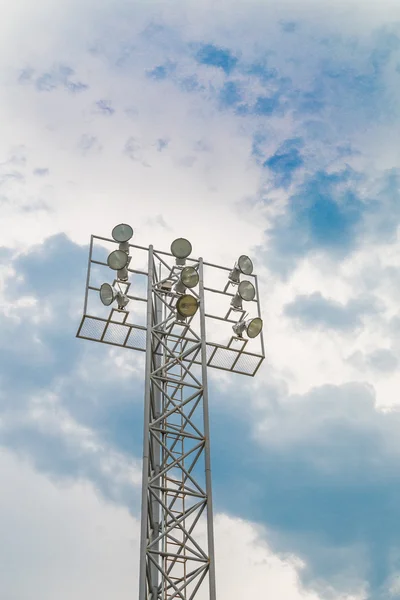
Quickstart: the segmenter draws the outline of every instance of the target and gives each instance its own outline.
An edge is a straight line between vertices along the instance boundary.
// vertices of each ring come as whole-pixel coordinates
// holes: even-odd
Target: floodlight
[[[124,282],[128,281],[128,271],[127,267],[122,268],[124,269],[119,269],[117,272],[117,279],[120,281]]]
[[[253,319],[250,319],[252,320],[245,322],[247,323],[247,327],[246,332],[249,338],[253,338],[257,337],[260,333],[262,329],[263,325],[263,322],[261,318],[257,317]]]
[[[113,289],[111,285],[107,283],[103,283],[100,288],[100,298],[102,302],[105,306],[107,306],[111,305],[115,298],[115,294]]]
[[[244,255],[241,255],[238,260],[238,265],[239,269],[243,274],[247,275],[251,275],[253,271],[253,264],[251,260],[248,256]]]
[[[193,288],[198,284],[199,280],[199,276],[197,271],[196,268],[192,267],[188,266],[190,267],[186,267],[182,270],[180,278],[185,287],[189,288]]]
[[[133,230],[131,226],[126,224],[119,224],[112,229],[112,236],[115,241],[119,242],[119,249],[114,251],[108,256],[107,263],[110,268],[118,271],[117,275],[117,279],[124,282],[128,281],[128,270],[127,266],[130,262],[129,251],[129,245],[128,240],[133,236]]]
[[[240,283],[238,287],[238,293],[243,300],[248,301],[252,301],[255,297],[255,289],[253,285],[250,281],[245,280]]]
[[[128,242],[132,237],[133,235],[133,230],[131,226],[123,223],[114,227],[112,231],[112,236],[115,241],[122,243]]]
[[[189,266],[183,268],[181,272],[180,278],[178,282],[175,287],[175,290],[177,293],[184,294],[187,288],[193,288],[198,285],[199,280],[199,276],[197,270],[193,267]]]
[[[126,305],[129,303],[129,298],[119,290],[117,290],[107,283],[103,283],[100,288],[99,295],[102,302],[105,306],[110,306],[116,299],[119,310],[124,310]]]
[[[250,258],[245,255],[241,255],[235,264],[234,268],[232,270],[229,274],[228,279],[233,285],[237,285],[240,281],[240,274],[242,273],[246,275],[251,275],[253,271],[253,264]]]
[[[183,238],[178,238],[172,242],[171,247],[171,253],[177,258],[187,258],[192,251],[192,245],[187,239]]]
[[[192,250],[192,245],[187,239],[183,238],[178,238],[172,242],[171,247],[171,253],[175,256],[177,265],[184,265],[187,257],[191,254]]]
[[[107,259],[107,263],[110,268],[118,271],[124,269],[127,265],[129,261],[129,256],[125,251],[121,250],[116,250],[111,252]]]
[[[253,300],[255,296],[255,289],[253,285],[250,281],[241,281],[238,287],[238,291],[232,299],[231,303],[231,307],[235,310],[242,310],[242,300],[249,301]]]
[[[237,323],[233,326],[233,330],[236,335],[241,338],[243,337],[243,333],[245,332],[249,338],[253,338],[257,337],[260,333],[263,326],[263,322],[261,318],[257,317],[256,318],[250,319],[246,321],[242,320]]]
[[[199,304],[197,299],[191,295],[187,294],[180,297],[177,302],[176,307],[177,311],[180,316],[185,318],[187,317],[191,317],[197,312]]]

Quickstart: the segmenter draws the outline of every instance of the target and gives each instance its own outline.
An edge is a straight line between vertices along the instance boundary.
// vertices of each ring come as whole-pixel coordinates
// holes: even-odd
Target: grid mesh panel
[[[97,319],[90,317],[86,316],[80,332],[80,336],[89,338],[95,340],[99,341],[104,330],[106,323]]]
[[[127,347],[134,347],[145,350],[146,348],[146,331],[144,330],[133,327],[130,333],[127,341],[125,345]]]
[[[206,352],[207,364],[211,356],[215,349],[215,346],[212,346],[207,344],[206,347]]]
[[[218,348],[209,365],[212,366],[226,369],[230,370],[232,366],[234,361],[237,357],[238,353],[237,351],[229,350],[221,348]]]
[[[103,340],[107,342],[111,342],[115,344],[123,345],[129,331],[129,327],[125,325],[117,323],[109,323],[106,330]]]
[[[239,358],[235,366],[234,371],[241,371],[247,374],[253,374],[259,363],[262,357],[243,353]]]
[[[252,376],[263,359],[261,356],[248,353],[241,353],[232,370],[232,366],[237,356],[238,352],[232,349],[216,347],[210,344],[206,344],[206,348],[207,364],[211,367],[217,367]],[[130,326],[109,322],[103,341],[119,345],[125,347],[133,348],[145,351],[146,347],[146,330],[132,327],[125,345],[124,342]],[[105,327],[108,323],[93,317],[85,316],[80,332],[78,337],[83,337],[91,339],[95,341],[100,341]],[[201,364],[201,351],[196,354],[195,364]],[[189,362],[193,359],[193,354],[189,354],[183,361]],[[190,341],[186,347],[186,350],[196,342]],[[215,353],[212,360],[210,361],[211,356],[215,349]]]
[[[111,321],[115,321],[120,323],[124,323],[126,320],[127,316],[127,312],[122,312],[118,310],[114,309],[113,308],[110,319]]]

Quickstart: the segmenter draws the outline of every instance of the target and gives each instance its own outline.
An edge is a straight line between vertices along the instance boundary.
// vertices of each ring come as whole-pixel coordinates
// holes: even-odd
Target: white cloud
[[[2,535],[0,554],[1,573],[0,590],[1,596],[13,600],[25,600],[32,596],[32,589],[41,600],[52,600],[55,596],[61,600],[95,597],[101,600],[116,597],[121,600],[131,598],[137,585],[137,571],[135,567],[139,530],[138,522],[130,516],[126,508],[106,504],[87,483],[78,482],[61,486],[34,471],[27,463],[21,462],[9,453],[0,450],[0,470],[3,483],[0,504],[0,528]]]
[[[55,594],[59,600],[95,598],[102,600],[112,597],[121,600],[137,596],[138,575],[139,523],[125,508],[105,503],[87,483],[78,482],[61,485],[34,471],[29,464],[2,450],[0,454],[0,473],[3,484],[0,499],[0,530],[3,536],[0,551],[0,563],[2,567],[0,590],[2,597],[12,600],[27,600],[35,589],[41,600],[53,600]],[[274,597],[283,597],[289,600],[324,600],[325,596],[303,590],[299,577],[303,564],[294,556],[274,555],[261,536],[262,532],[254,524],[219,513],[215,520],[216,537],[218,597],[222,600],[236,600],[259,595],[261,590]],[[340,596],[341,600],[363,600],[362,596]],[[208,597],[205,589],[201,598]]]
[[[65,458],[78,466],[77,471],[90,479],[94,480],[99,486],[106,489],[110,495],[118,500],[126,496],[127,491],[133,494],[134,486],[139,486],[141,482],[141,465],[138,459],[131,459],[103,441],[96,431],[79,423],[61,403],[57,394],[43,391],[39,394],[33,395],[22,410],[17,410],[10,407],[3,411],[0,426],[0,432],[10,440],[15,435],[28,435],[28,447],[24,454],[34,453],[32,458],[41,461],[46,457],[40,457],[40,451],[35,455],[35,441],[29,443],[29,434],[33,433],[46,439],[52,454],[54,463],[50,470],[55,474],[57,467],[57,459],[62,463]]]
[[[62,230],[78,244],[87,244],[90,233],[108,236],[114,224],[123,220],[135,226],[135,243],[168,249],[171,239],[181,234],[192,240],[195,255],[230,266],[239,253],[249,253],[264,242],[264,231],[274,214],[284,209],[288,194],[280,189],[261,195],[272,184],[251,158],[252,134],[260,127],[266,135],[265,152],[273,152],[283,139],[305,134],[306,127],[300,116],[272,117],[263,123],[252,117],[247,120],[218,110],[211,94],[225,82],[223,73],[194,64],[187,47],[188,42],[214,41],[251,61],[272,49],[270,63],[292,78],[294,89],[308,90],[313,83],[323,54],[362,68],[374,42],[374,29],[400,19],[399,1],[371,2],[282,2],[277,4],[228,0],[217,2],[136,3],[132,10],[112,1],[60,2],[18,0],[6,6],[0,26],[0,55],[5,66],[0,104],[3,125],[0,143],[3,202],[0,229],[3,246],[31,251],[33,245]],[[272,381],[282,397],[305,393],[315,386],[361,380],[375,387],[380,407],[398,404],[399,373],[378,371],[371,361],[377,350],[389,350],[396,359],[400,350],[392,320],[398,313],[399,247],[378,242],[372,248],[365,244],[341,265],[320,257],[305,258],[285,282],[255,261],[261,280],[267,358],[255,381],[231,379],[214,372],[209,378],[223,387],[265,389]],[[298,577],[302,567],[296,560],[274,557],[258,538],[255,526],[222,516],[217,522],[222,588],[228,599],[249,595],[243,581],[255,581],[254,595],[269,587],[286,598],[317,598],[301,589]],[[70,390],[62,377],[39,397],[29,397],[27,414],[3,414],[3,428],[33,423],[43,434],[53,431],[98,464],[99,470],[139,484],[139,473],[122,456],[103,444],[96,432],[78,422],[65,409],[62,396]],[[343,141],[363,150],[365,154],[333,160],[334,144],[350,114],[330,106],[332,122],[319,122],[330,131],[326,138],[310,139],[305,151],[308,161],[335,171],[347,162],[374,178],[377,172],[397,165],[398,121],[394,110],[393,123],[368,123]],[[297,295],[317,292],[343,304],[360,293],[373,293],[383,306],[381,314],[366,316],[363,328],[354,334],[307,330],[282,315],[283,307]],[[48,528],[54,546],[57,530],[72,557],[73,544],[64,529],[62,511],[79,511],[76,529],[82,528],[93,547],[100,536],[85,528],[83,511],[116,520],[115,554],[128,552],[128,542],[121,533],[130,526],[126,513],[102,504],[90,489],[76,483],[60,501],[60,530]],[[116,366],[124,382],[143,373],[143,361],[131,362],[131,356],[111,350],[103,361],[89,358],[89,349],[74,375],[86,385],[98,370],[94,387],[116,378]],[[2,303],[1,310],[8,319],[28,319],[37,326],[55,319],[50,304],[37,305],[37,299],[29,293]],[[60,64],[74,69],[73,81],[88,84],[88,90],[73,94],[61,85],[52,92],[37,92],[32,83],[16,84],[20,71],[32,68],[32,82],[47,73],[57,80]],[[180,59],[180,75],[196,74],[207,89],[199,94],[184,93],[169,80],[155,83],[145,75],[151,67]],[[87,580],[74,590],[65,586],[64,596],[111,595],[113,588],[107,578],[106,554],[87,564]],[[37,505],[52,506],[61,496],[56,486],[25,472],[37,496]],[[303,44],[296,38],[282,37],[280,20],[299,21]],[[123,574],[111,573],[113,583],[120,580],[130,591],[135,584],[134,573],[121,558]],[[153,20],[165,24],[165,32],[151,42],[142,31]],[[18,466],[8,457],[3,462],[14,486],[22,490]],[[31,346],[23,351],[50,359],[37,330]],[[48,598],[54,597],[57,579],[62,567],[58,564],[50,574]],[[261,86],[242,74],[247,95],[257,95]],[[107,100],[116,112],[110,117],[101,113],[95,102]],[[398,97],[390,72],[384,75],[392,100]],[[338,44],[322,51],[319,39],[334,37]],[[83,571],[77,558],[71,565],[77,582]],[[28,585],[21,578],[18,598],[26,600]],[[2,267],[2,281],[17,276],[9,267]],[[260,394],[254,395],[257,409],[269,401]],[[354,35],[360,42],[353,54],[349,51]],[[104,573],[103,587],[91,574]],[[159,139],[168,139],[168,145],[159,153]],[[36,568],[43,573],[50,554]],[[375,217],[368,224],[367,233],[374,232]],[[69,314],[80,316],[70,301]],[[60,393],[60,404],[49,401]],[[39,177],[35,169],[49,169]],[[242,579],[240,567],[249,575]],[[39,535],[33,524],[32,537]],[[395,54],[389,68],[395,68]],[[27,516],[32,507],[24,505]]]
[[[281,556],[273,554],[263,538],[263,532],[253,524],[225,515],[218,515],[216,521],[216,544],[218,575],[218,582],[217,595],[222,598],[244,598],[260,595],[260,591],[264,590],[266,596],[280,597],[292,600],[323,600],[318,595],[304,591],[299,579],[299,572],[303,566],[300,560],[294,556]]]
[[[10,246],[31,245],[58,231],[64,231],[78,243],[86,243],[90,232],[107,235],[115,221],[128,220],[135,226],[137,244],[155,241],[157,246],[167,247],[174,236],[183,234],[191,239],[196,252],[216,261],[229,264],[238,251],[251,253],[251,247],[260,243],[272,208],[243,201],[257,195],[260,181],[259,171],[249,159],[251,125],[243,127],[236,117],[218,112],[205,97],[183,94],[167,81],[156,85],[145,77],[146,68],[166,58],[174,59],[187,41],[204,38],[206,28],[222,45],[230,41],[215,21],[215,29],[209,29],[210,20],[202,9],[189,2],[184,16],[189,21],[176,39],[169,31],[164,40],[152,45],[136,37],[160,6],[138,7],[135,23],[128,12],[124,23],[117,6],[109,25],[103,22],[111,3],[103,3],[90,25],[77,18],[77,3],[59,4],[56,11],[48,2],[41,2],[32,15],[26,3],[20,2],[8,7],[14,38],[4,37],[15,49],[9,68],[2,109],[6,116],[2,140],[6,157],[19,156],[16,166],[26,177],[26,187],[15,186],[8,191],[12,201],[5,209],[1,227],[2,242]],[[292,392],[302,392],[321,383],[343,383],[360,375],[346,359],[357,351],[368,352],[386,342],[383,323],[371,320],[357,340],[338,335],[297,330],[281,316],[283,304],[296,294],[329,289],[331,298],[344,301],[354,293],[354,280],[363,264],[369,263],[370,253],[365,249],[339,269],[333,270],[306,260],[288,283],[274,282],[266,272],[261,287],[269,363],[288,383]],[[251,44],[267,27],[274,31],[269,43],[277,46],[280,34],[277,24],[280,11],[292,20],[302,18],[311,32],[321,15],[314,3],[294,2],[262,8],[260,2],[246,3],[223,2],[216,5],[216,13],[238,24],[241,14],[258,27],[250,32],[243,26],[237,39],[246,58],[252,56]],[[14,82],[18,69],[30,65],[36,70],[35,77],[64,62],[76,69],[76,78],[90,85],[89,91],[72,96],[62,89],[49,93],[38,93],[29,85],[17,86]],[[357,21],[345,19],[345,28],[355,28],[360,35],[389,20],[399,9],[395,2],[380,3],[378,22],[375,4],[363,4]],[[397,373],[385,378],[371,371],[361,374],[378,389],[378,402],[385,404],[396,402]],[[129,23],[134,41],[129,68],[117,70],[109,62],[122,50],[111,34],[105,37],[105,30],[126,41]],[[292,41],[280,46],[272,60],[293,76],[300,72],[288,62],[293,51]],[[307,46],[295,50],[306,52],[299,83],[305,84],[314,74],[316,56]],[[110,120],[96,113],[95,101],[108,97],[116,111]],[[82,135],[93,136],[101,150],[83,155],[78,145]],[[132,161],[122,152],[129,137],[134,137],[139,147],[139,161]],[[325,34],[332,34],[339,18],[343,19],[344,4],[336,3]],[[30,40],[38,38],[38,25],[50,22],[49,32],[31,52]],[[287,119],[281,122],[269,121],[269,129],[282,127],[286,137],[297,124]],[[41,200],[50,207],[51,211],[25,212],[21,207]],[[396,289],[386,285],[381,294],[395,311]],[[179,27],[182,19],[177,10],[168,15],[162,10],[160,19]],[[205,68],[197,67],[196,72],[211,83],[221,83],[221,74],[205,74]],[[157,151],[157,140],[166,136],[172,141],[162,154]],[[49,176],[37,179],[31,172],[36,167],[49,168]],[[253,16],[261,9],[274,16],[270,23]],[[199,139],[212,150],[208,152],[194,152]],[[169,230],[150,219],[160,214]],[[183,61],[189,73],[194,67],[187,57]],[[85,14],[94,9],[89,1],[83,8]],[[97,53],[87,54],[90,44],[97,46]],[[193,161],[191,168],[183,166],[188,159]],[[76,28],[73,45],[69,33]],[[349,7],[354,10],[361,5],[356,2]],[[383,246],[379,255],[385,255],[387,248]]]

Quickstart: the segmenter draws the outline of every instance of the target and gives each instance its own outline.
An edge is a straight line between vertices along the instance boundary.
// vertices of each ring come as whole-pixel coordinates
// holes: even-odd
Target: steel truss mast
[[[91,237],[84,310],[77,337],[145,352],[145,381],[139,595],[139,600],[193,600],[204,594],[204,585],[208,582],[208,600],[216,600],[213,518],[212,504],[207,367],[254,376],[265,357],[257,283],[249,257],[241,256],[232,270],[205,262],[201,259],[185,258],[128,243],[133,231],[130,226],[123,224],[113,229],[113,240],[96,236]],[[113,284],[99,284],[100,278],[109,268],[119,270]],[[245,322],[246,312],[241,308],[243,299],[255,308],[257,317]],[[190,295],[185,295],[183,272],[185,264],[192,267],[189,279]],[[212,339],[213,335],[227,337],[221,328],[229,326],[231,332],[228,344]],[[115,247],[116,241],[120,245],[105,261],[101,256],[105,246]],[[205,275],[221,281],[221,287],[205,287]],[[179,304],[189,300],[196,306],[192,315],[189,305],[180,310]],[[170,246],[180,249],[187,240],[180,238]],[[258,336],[258,351],[254,350],[256,341],[243,338],[243,331],[250,338]],[[105,308],[100,314],[98,298],[99,294]],[[240,276],[247,270],[246,281],[240,282]],[[221,301],[225,308],[219,308],[215,298]],[[238,286],[236,294],[232,292],[231,286]],[[226,313],[226,300],[232,302]],[[96,310],[90,309],[94,298]],[[118,308],[112,306],[116,300]]]

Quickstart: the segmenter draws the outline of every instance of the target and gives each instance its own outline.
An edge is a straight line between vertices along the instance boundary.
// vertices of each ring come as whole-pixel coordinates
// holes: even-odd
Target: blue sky
[[[175,237],[191,239],[194,254],[228,266],[242,253],[252,256],[259,277],[267,356],[255,380],[210,372],[210,386],[218,597],[233,600],[261,593],[287,600],[387,600],[400,597],[399,475],[400,441],[399,397],[400,182],[400,9],[395,2],[292,2],[174,0],[166,6],[156,3],[91,2],[27,3],[22,0],[6,8],[0,29],[0,112],[3,124],[0,145],[0,311],[0,474],[5,492],[0,499],[1,572],[0,597],[25,600],[38,588],[40,599],[131,598],[137,588],[143,384],[143,356],[75,339],[82,312],[89,234],[108,236],[116,222],[128,222],[134,227],[136,244],[167,249]]]

